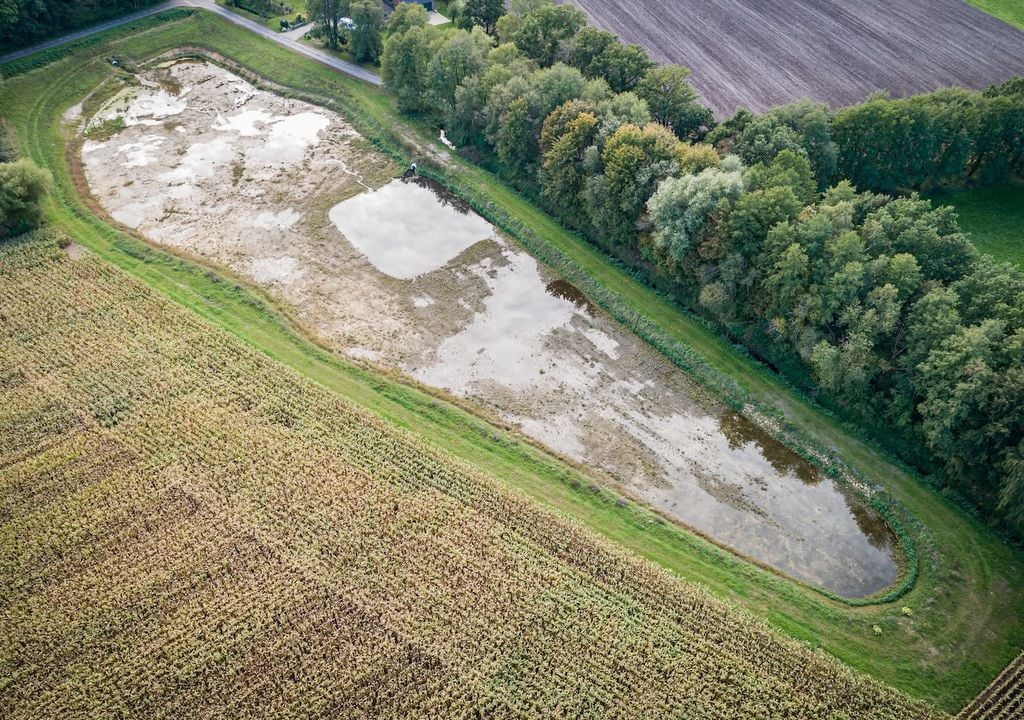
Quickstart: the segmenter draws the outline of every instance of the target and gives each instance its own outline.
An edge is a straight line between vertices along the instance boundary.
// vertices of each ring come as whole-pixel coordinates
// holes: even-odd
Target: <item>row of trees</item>
[[[706,139],[720,147],[730,148],[751,165],[785,148],[808,154],[821,190],[840,179],[848,179],[860,188],[882,192],[923,191],[960,188],[1003,182],[1024,172],[1024,79],[1018,78],[979,93],[955,87],[902,99],[893,99],[880,92],[863,103],[830,113],[825,108],[806,102],[780,107],[758,116],[742,109],[715,129]]]
[[[845,180],[817,196],[809,162],[789,149],[768,162],[747,168],[733,155],[716,167],[662,181],[647,205],[652,231],[638,240],[643,256],[686,298],[741,337],[795,358],[808,370],[821,391],[865,421],[900,435],[916,464],[940,472],[955,488],[1024,529],[1024,288],[1024,276],[1015,268],[979,255],[959,228],[950,207],[935,208],[917,196],[899,197],[857,191]]]
[[[12,48],[25,46],[44,38],[53,36],[154,4],[158,0],[0,0],[0,48]]]
[[[290,14],[292,11],[292,7],[278,0],[226,0],[226,4],[230,6],[236,6],[264,18],[271,18],[277,16]]]
[[[1024,531],[1024,279],[1018,270],[978,256],[948,208],[938,208],[908,191],[1000,181],[1021,174],[1024,142],[1024,84],[1019,79],[981,93],[952,89],[900,101],[876,95],[864,104],[833,113],[807,100],[757,115],[742,110],[717,127],[688,82],[686,68],[654,65],[642,50],[585,25],[585,16],[573,6],[522,0],[496,19],[463,11],[464,32],[438,32],[412,11],[396,13],[383,57],[384,78],[403,111],[427,117],[562,220],[723,326],[762,354],[788,367],[854,416],[895,431],[906,457],[976,500],[981,507]]]

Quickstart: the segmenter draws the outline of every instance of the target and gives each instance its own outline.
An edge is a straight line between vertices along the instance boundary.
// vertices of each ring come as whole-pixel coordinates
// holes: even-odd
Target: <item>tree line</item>
[[[0,0],[0,49],[10,49],[26,46],[43,39],[74,30],[155,4],[159,0]]]
[[[293,10],[291,6],[278,0],[225,0],[225,4],[237,7],[264,18],[272,18],[277,16],[290,14]]]
[[[804,100],[757,115],[742,109],[719,125],[700,102],[684,67],[655,65],[642,49],[589,26],[579,9],[542,0],[513,0],[502,13],[477,0],[465,0],[458,32],[436,30],[416,7],[401,7],[390,19],[381,67],[401,110],[438,123],[464,153],[499,173],[561,220],[703,315],[831,404],[886,434],[889,446],[1016,532],[1024,532],[1024,275],[977,253],[949,208],[936,208],[917,192],[989,184],[1021,176],[1024,165],[1024,81],[1016,79],[979,93],[955,88],[899,100],[878,93],[859,105],[831,112],[823,105]]]

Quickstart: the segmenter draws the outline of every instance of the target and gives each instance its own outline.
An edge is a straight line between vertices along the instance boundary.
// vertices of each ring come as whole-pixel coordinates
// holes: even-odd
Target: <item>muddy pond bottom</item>
[[[541,266],[436,183],[420,178],[391,180],[395,169],[333,111],[262,92],[222,69],[202,64],[183,64],[149,71],[140,87],[102,108],[99,122],[123,118],[123,129],[86,143],[82,157],[92,193],[112,216],[156,242],[187,251],[250,279],[290,306],[298,319],[339,351],[405,372],[422,382],[468,398],[520,427],[522,432],[719,543],[793,577],[849,598],[871,595],[892,583],[898,574],[893,537],[878,515],[739,415],[706,401],[679,369],[592,304],[577,289]]]

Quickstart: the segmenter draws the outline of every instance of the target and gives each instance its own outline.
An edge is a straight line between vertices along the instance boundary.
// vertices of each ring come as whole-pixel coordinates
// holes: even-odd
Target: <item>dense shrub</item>
[[[52,179],[49,171],[38,167],[26,159],[0,164],[0,240],[30,229],[38,225],[42,218],[42,204],[52,185]]]

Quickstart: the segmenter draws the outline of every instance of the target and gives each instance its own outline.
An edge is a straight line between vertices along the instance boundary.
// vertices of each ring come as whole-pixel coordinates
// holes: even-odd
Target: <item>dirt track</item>
[[[618,33],[624,40],[646,46],[656,60],[684,64],[692,69],[694,82],[719,117],[731,114],[738,105],[758,110],[806,97],[839,107],[857,102],[873,91],[886,88],[896,95],[908,95],[950,85],[980,88],[1024,72],[1024,33],[958,0],[660,0],[570,0],[588,12],[594,24]]]

